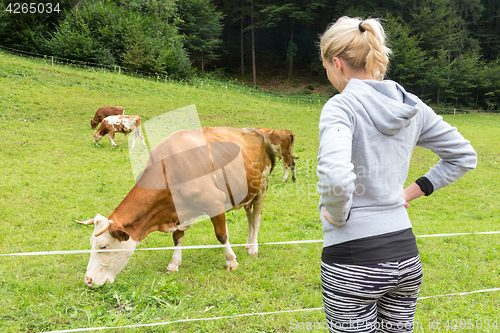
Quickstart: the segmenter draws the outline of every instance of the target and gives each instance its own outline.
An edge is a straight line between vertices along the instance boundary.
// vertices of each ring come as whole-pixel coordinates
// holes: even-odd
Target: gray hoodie
[[[318,189],[320,196],[319,209],[325,237],[324,247],[352,240],[412,228],[402,195],[409,168],[412,151],[416,145],[430,149],[440,157],[440,161],[425,175],[433,186],[437,190],[455,181],[477,165],[477,157],[473,148],[456,129],[447,123],[417,97],[407,92],[398,84],[392,81],[376,81],[351,79],[343,92],[332,97],[323,108],[319,123],[320,135],[317,174],[319,178]],[[324,219],[321,214],[324,206],[331,218],[339,227],[335,226]]]

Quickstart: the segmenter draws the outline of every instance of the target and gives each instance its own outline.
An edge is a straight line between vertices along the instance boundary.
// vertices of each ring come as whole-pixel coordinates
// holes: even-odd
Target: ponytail
[[[338,21],[329,27],[321,37],[320,42],[320,46],[322,58],[331,62],[333,57],[339,57],[346,61],[349,66],[355,70],[364,69],[376,80],[382,80],[386,71],[389,60],[390,50],[385,44],[385,34],[382,26],[378,20],[374,19],[368,19],[363,21],[358,18],[341,17]]]

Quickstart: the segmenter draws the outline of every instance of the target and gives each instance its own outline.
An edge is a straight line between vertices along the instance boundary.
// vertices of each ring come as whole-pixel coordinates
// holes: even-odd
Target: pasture
[[[320,326],[324,319],[323,310],[285,312],[291,310],[322,308],[319,268],[322,243],[260,245],[258,258],[249,257],[243,247],[233,247],[240,265],[235,272],[225,272],[223,248],[183,250],[183,262],[179,272],[169,275],[164,273],[173,251],[142,251],[138,249],[173,246],[171,235],[157,232],[149,235],[140,245],[128,264],[112,284],[90,289],[83,282],[89,253],[28,256],[3,256],[10,253],[74,250],[88,250],[93,227],[78,225],[73,221],[90,219],[98,213],[108,216],[134,185],[128,152],[127,138],[120,134],[115,135],[116,148],[111,146],[108,137],[93,145],[90,121],[99,106],[122,105],[127,115],[139,115],[146,121],[164,113],[195,104],[202,126],[262,127],[290,129],[296,136],[295,147],[297,182],[282,183],[283,167],[280,162],[270,177],[270,185],[264,206],[259,243],[323,239],[318,215],[315,170],[318,142],[318,122],[322,104],[317,102],[293,102],[251,95],[244,88],[240,91],[210,85],[198,86],[136,78],[108,71],[51,66],[50,62],[24,59],[0,52],[0,235],[0,332],[36,332],[174,322],[158,326],[99,330],[105,332],[325,332]],[[500,195],[500,114],[464,114],[444,117],[471,141],[479,155],[479,166],[455,184],[411,203],[409,211],[416,235],[500,231],[498,199]],[[421,297],[459,293],[500,287],[500,234],[417,238],[424,269]],[[488,292],[423,299],[418,302],[415,332],[447,332],[455,322],[459,331],[500,331],[500,292]],[[186,233],[183,246],[218,245],[210,221],[202,221],[192,226]],[[227,213],[230,243],[245,244],[247,235],[246,213],[242,210]],[[408,183],[423,175],[438,159],[432,153],[418,148],[414,151]],[[227,317],[210,321],[193,319]],[[461,320],[469,324],[461,328]]]

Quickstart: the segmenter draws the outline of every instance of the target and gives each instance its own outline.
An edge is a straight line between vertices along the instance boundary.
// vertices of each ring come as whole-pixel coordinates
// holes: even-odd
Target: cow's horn
[[[86,221],[80,221],[76,220],[77,223],[84,225],[89,225],[94,224],[94,218],[90,219]]]
[[[106,221],[105,225],[102,227],[100,231],[95,234],[95,237],[97,237],[101,235],[108,230],[110,225],[110,221]]]

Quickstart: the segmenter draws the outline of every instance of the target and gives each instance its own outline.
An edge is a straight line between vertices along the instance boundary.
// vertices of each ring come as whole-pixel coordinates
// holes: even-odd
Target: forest
[[[498,110],[500,106],[500,2],[495,0],[273,0],[59,0],[55,9],[48,13],[47,1],[33,0],[34,6],[6,0],[0,0],[0,47],[27,52],[126,68],[131,70],[164,75],[176,80],[188,80],[194,76],[210,75],[223,79],[239,80],[258,87],[263,82],[275,78],[288,83],[310,81],[303,93],[316,94],[319,86],[328,85],[320,60],[318,46],[319,37],[329,25],[341,16],[353,16],[363,18],[379,18],[386,30],[389,47],[393,50],[387,78],[398,82],[430,104],[446,107],[491,110]]]

